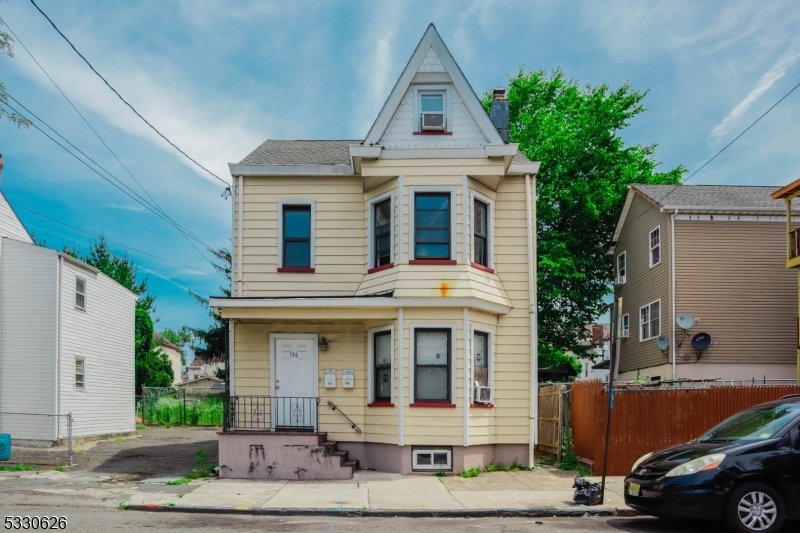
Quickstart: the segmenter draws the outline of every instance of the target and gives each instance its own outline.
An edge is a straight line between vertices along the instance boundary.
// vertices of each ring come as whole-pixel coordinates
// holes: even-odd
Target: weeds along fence
[[[141,413],[142,422],[147,425],[158,425],[169,426],[176,425],[199,426],[221,426],[223,421],[224,401],[224,389],[198,388],[160,387],[143,387],[140,405],[137,405],[137,413]]]
[[[8,464],[60,465],[71,466],[73,458],[72,415],[57,415],[11,412],[0,412],[0,466]]]
[[[693,439],[723,420],[743,409],[791,394],[800,394],[800,385],[732,385],[721,383],[695,383],[688,386],[663,385],[656,387],[614,388],[607,471],[608,475],[624,475],[628,473],[633,462],[646,453]],[[608,394],[607,388],[598,379],[571,383],[573,440],[576,455],[594,461],[594,474],[602,472],[602,467]]]

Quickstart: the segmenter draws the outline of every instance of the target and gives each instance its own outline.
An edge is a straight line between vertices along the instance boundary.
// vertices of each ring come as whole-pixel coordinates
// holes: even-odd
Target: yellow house
[[[229,165],[233,181],[233,292],[230,298],[211,298],[210,305],[230,323],[230,412],[220,439],[220,472],[223,477],[293,479],[349,478],[357,467],[400,473],[458,471],[494,462],[532,464],[536,433],[535,212],[535,177],[540,164],[527,160],[508,139],[508,103],[499,89],[488,115],[434,27],[430,25],[364,140],[266,141],[238,164]]]
[[[792,212],[797,210],[799,201],[795,201],[800,195],[800,178],[782,188],[772,194],[772,199],[784,199],[786,206],[786,230],[787,234],[786,245],[786,269],[798,269],[798,327],[797,331],[798,335],[797,346],[797,374],[798,384],[800,384],[800,228],[795,228],[792,217]]]

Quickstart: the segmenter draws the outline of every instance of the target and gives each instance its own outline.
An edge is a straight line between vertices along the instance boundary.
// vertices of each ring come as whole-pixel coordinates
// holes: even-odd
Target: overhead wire
[[[95,162],[50,126],[40,119],[31,113],[38,120],[57,135],[100,168],[115,179],[120,185],[111,180],[59,142],[40,127],[35,122],[30,121],[34,128],[35,128],[92,171],[133,200],[141,205],[166,222],[204,246],[210,250],[215,250],[212,246],[200,239],[178,224],[168,219],[152,207],[149,203],[145,201],[136,193],[132,191],[130,193],[123,188],[131,189],[127,186],[100,165]],[[24,114],[9,104],[4,104],[9,108],[24,118]],[[17,103],[22,107],[24,107],[6,91],[1,91],[6,95]]]
[[[13,30],[4,19],[0,18],[0,23],[6,27],[15,39],[22,47],[58,91],[70,105],[94,134],[133,180],[152,202],[155,207],[165,216],[171,220],[173,220],[150,194],[110,147],[74,104],[49,74],[23,42],[19,38]],[[206,261],[211,261],[201,251],[182,231],[181,234],[187,241]]]
[[[800,83],[798,83],[781,98],[732,140],[727,144],[712,157],[679,184],[678,184],[659,200],[658,202],[663,205],[663,201],[680,187],[692,178],[733,144],[747,132],[797,89],[800,85]]]
[[[45,18],[56,31],[69,45],[75,52],[87,65],[121,101],[128,107],[148,126],[164,140],[190,161],[225,185],[227,190],[230,186],[230,184],[198,162],[181,149],[171,141],[146,119],[126,100],[122,96],[95,68],[56,25],[44,11],[38,6],[34,0],[30,0],[33,5]]]
[[[158,260],[166,262],[189,269],[206,274],[215,275],[220,275],[219,273],[204,270],[176,262],[129,246],[110,239],[106,238],[107,241],[128,250],[151,257]],[[16,203],[10,203],[14,209],[22,209],[49,220],[85,234],[95,237],[99,237],[98,235],[71,225],[29,208]]]

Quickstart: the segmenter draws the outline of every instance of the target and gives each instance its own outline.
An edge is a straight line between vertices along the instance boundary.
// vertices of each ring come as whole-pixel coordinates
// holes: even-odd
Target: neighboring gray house
[[[773,200],[770,196],[778,186],[631,185],[608,252],[613,255],[615,274],[615,296],[622,299],[622,335],[617,378],[627,380],[639,379],[706,378],[760,380],[797,378],[797,274],[786,268],[786,208],[782,200]],[[715,345],[700,353],[692,347],[692,338],[701,333],[707,334]],[[695,320],[685,332],[676,322],[677,317],[687,314]],[[669,346],[663,351],[658,348],[657,338],[666,335]],[[793,217],[796,222],[800,212],[800,205],[794,205]]]
[[[92,267],[67,255],[35,244],[14,213],[4,196],[0,192],[0,413],[73,414],[73,436],[102,435],[134,431],[134,328],[136,295]],[[53,435],[43,435],[41,427],[37,428],[38,434],[20,435],[26,429],[4,427],[0,416],[0,433],[16,431],[16,437],[52,440],[66,437],[52,427]]]

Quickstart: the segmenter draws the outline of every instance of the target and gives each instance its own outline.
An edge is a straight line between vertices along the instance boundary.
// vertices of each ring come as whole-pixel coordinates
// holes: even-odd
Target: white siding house
[[[62,414],[73,413],[73,436],[92,436],[134,431],[134,338],[135,304],[137,296],[92,267],[67,255],[33,244],[29,236],[26,243],[4,235],[0,243],[0,412]],[[8,205],[3,197],[0,201],[0,224],[4,223],[2,204]],[[9,235],[1,226],[0,233]],[[54,435],[55,440],[65,435]]]

